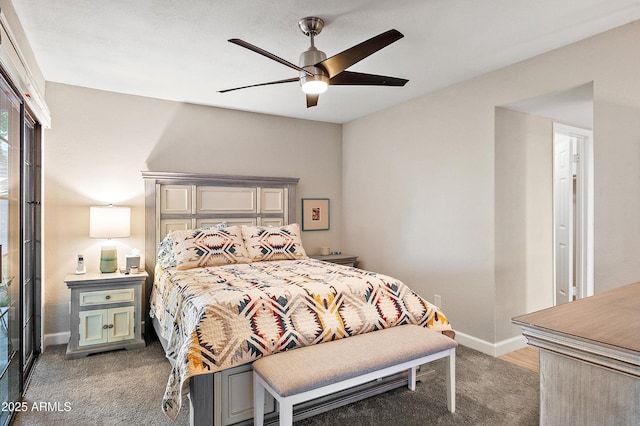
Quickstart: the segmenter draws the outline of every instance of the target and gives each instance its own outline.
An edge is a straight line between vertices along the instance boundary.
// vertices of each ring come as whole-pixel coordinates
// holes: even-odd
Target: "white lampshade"
[[[130,207],[115,207],[110,205],[108,206],[94,206],[90,207],[90,237],[107,239],[129,237],[130,235]],[[101,248],[100,267],[100,271],[104,273],[109,273],[117,271],[117,249],[113,242],[109,241],[104,243]]]
[[[90,207],[90,237],[95,238],[121,238],[130,236],[130,207],[116,207],[111,205],[109,206],[94,206]]]

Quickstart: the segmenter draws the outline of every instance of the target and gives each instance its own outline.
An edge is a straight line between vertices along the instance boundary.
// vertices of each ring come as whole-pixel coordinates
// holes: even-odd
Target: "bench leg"
[[[292,426],[293,422],[293,406],[290,402],[281,401],[279,405],[279,426]]]
[[[415,391],[416,385],[416,366],[412,366],[408,371],[408,387],[411,391]]]
[[[259,379],[257,373],[253,372],[253,391],[254,401],[253,399],[254,407],[254,426],[262,426],[264,419],[265,390],[265,389]]]
[[[446,373],[447,395],[447,406],[449,411],[453,413],[455,412],[455,348],[450,349],[449,356],[446,357]]]

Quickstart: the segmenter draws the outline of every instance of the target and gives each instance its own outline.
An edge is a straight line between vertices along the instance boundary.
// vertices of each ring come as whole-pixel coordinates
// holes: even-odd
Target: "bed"
[[[251,361],[270,354],[408,323],[417,324],[452,334],[448,320],[438,308],[426,301],[397,279],[381,274],[309,258],[302,245],[300,229],[293,219],[295,215],[295,179],[143,172],[146,184],[147,212],[147,248],[146,257],[157,260],[156,264],[146,269],[152,277],[146,289],[149,316],[145,321],[146,332],[157,334],[172,365],[162,405],[168,416],[174,419],[181,407],[182,396],[189,392],[191,424],[251,424]],[[406,377],[391,377],[384,380],[310,403],[300,408],[299,416],[310,415],[406,384]],[[265,413],[275,414],[277,408],[273,400],[266,400]]]

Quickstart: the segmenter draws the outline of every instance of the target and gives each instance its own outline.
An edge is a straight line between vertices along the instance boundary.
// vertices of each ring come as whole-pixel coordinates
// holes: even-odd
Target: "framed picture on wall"
[[[302,198],[302,231],[329,230],[330,226],[330,211],[329,207],[330,203],[328,198]]]

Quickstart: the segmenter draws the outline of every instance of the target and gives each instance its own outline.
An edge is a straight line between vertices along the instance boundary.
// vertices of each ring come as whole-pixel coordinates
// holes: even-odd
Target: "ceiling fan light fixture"
[[[301,83],[302,91],[307,94],[320,94],[326,92],[328,88],[329,84],[329,78],[325,75],[316,75],[312,76],[307,76],[301,77]]]
[[[329,78],[323,70],[314,65],[328,58],[325,53],[312,46],[302,53],[299,58],[299,65],[308,73],[300,73],[300,83],[303,93],[317,95],[323,93],[327,90],[329,83]]]

